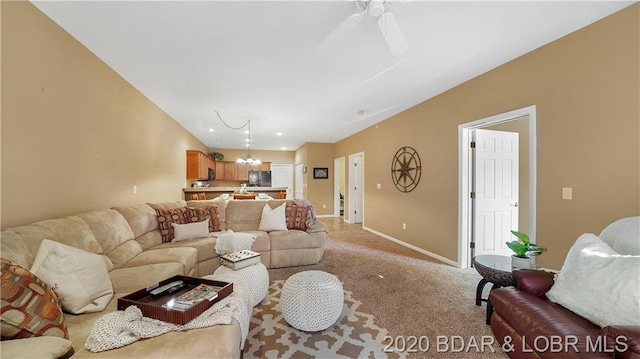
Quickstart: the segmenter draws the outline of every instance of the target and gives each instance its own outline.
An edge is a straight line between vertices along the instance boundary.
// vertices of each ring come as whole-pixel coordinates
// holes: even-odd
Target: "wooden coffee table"
[[[493,312],[493,308],[491,303],[488,299],[482,298],[482,293],[484,288],[487,283],[492,283],[492,287],[491,290],[506,286],[516,286],[516,281],[511,270],[511,257],[498,255],[479,255],[473,258],[473,266],[482,277],[483,277],[478,284],[476,291],[476,305],[480,306],[483,301],[487,303],[486,324],[489,325],[491,320],[491,316]]]

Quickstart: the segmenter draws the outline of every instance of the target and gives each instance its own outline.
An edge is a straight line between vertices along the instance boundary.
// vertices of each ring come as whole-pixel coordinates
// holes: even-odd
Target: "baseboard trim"
[[[458,263],[454,261],[431,252],[418,247],[382,233],[367,227],[363,225],[363,229],[379,236],[413,250],[426,255],[433,258],[445,263],[453,266],[458,267]]]
[[[330,215],[316,215],[316,218],[337,218],[332,214],[328,214]]]

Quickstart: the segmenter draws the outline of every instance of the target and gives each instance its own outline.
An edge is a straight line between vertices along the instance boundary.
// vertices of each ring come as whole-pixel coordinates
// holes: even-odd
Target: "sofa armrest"
[[[306,232],[308,233],[312,233],[323,232],[328,233],[328,227],[323,223],[319,221],[317,221],[314,225],[313,227],[309,227]]]
[[[545,293],[551,288],[554,283],[554,273],[538,270],[519,269],[512,272],[517,282],[517,288],[523,291],[527,292],[540,298],[546,299]]]
[[[602,328],[600,334],[613,341],[613,345],[616,350],[615,359],[636,359],[640,358],[640,326],[624,325],[615,326],[607,326]]]

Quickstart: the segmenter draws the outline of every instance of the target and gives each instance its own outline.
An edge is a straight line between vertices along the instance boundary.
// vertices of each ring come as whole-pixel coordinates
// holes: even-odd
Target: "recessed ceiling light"
[[[286,150],[286,147],[283,147],[280,149],[285,150]]]
[[[249,139],[245,139],[245,142],[249,142],[250,140]]]
[[[280,131],[279,133],[278,131],[277,136],[282,136],[283,135]]]
[[[212,132],[214,132],[214,130],[215,129],[211,128],[207,131]]]

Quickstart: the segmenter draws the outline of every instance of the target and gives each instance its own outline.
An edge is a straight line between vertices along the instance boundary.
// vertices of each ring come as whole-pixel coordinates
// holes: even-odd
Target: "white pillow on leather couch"
[[[579,315],[602,327],[609,325],[640,325],[640,256],[626,255],[619,254],[597,236],[593,234],[582,234],[570,249],[560,272],[554,284],[546,294],[549,300],[561,305]]]

